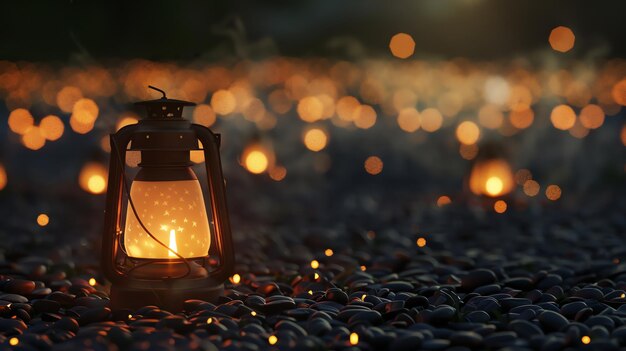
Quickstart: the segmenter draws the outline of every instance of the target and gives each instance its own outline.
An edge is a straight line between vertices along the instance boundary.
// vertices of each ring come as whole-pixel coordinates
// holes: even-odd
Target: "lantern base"
[[[224,289],[223,284],[215,286],[208,286],[192,288],[172,288],[168,289],[138,288],[121,285],[112,285],[110,293],[111,305],[112,309],[128,309],[135,310],[148,305],[154,305],[164,310],[172,312],[179,312],[183,310],[183,305],[185,300],[196,299],[214,303],[218,300],[219,296],[223,295]]]

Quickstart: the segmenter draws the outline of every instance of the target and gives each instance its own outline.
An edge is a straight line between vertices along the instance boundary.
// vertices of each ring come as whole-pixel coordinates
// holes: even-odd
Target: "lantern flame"
[[[168,257],[176,257],[176,254],[178,251],[176,240],[176,233],[174,229],[171,229],[169,235],[169,247],[170,249],[168,253]]]

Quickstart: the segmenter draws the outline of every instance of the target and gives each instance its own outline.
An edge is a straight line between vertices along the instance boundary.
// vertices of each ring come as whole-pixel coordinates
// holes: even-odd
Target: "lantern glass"
[[[129,257],[138,258],[163,259],[179,259],[178,255],[187,258],[194,258],[207,256],[211,242],[211,232],[201,187],[194,174],[193,179],[166,181],[162,180],[150,181],[135,179],[132,183],[130,193],[136,211],[144,225],[154,237],[169,247],[169,249],[161,245],[156,241],[143,229],[129,203],[127,207],[127,211],[124,235],[124,246]],[[193,173],[190,169],[186,171]]]

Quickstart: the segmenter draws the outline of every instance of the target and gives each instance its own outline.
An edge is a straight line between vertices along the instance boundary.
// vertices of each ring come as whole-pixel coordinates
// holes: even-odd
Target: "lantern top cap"
[[[136,102],[135,106],[145,106],[148,114],[148,118],[153,119],[182,119],[182,115],[183,107],[188,106],[195,106],[195,103],[186,101],[167,98],[166,93],[162,90],[153,86],[148,86],[149,88],[160,92],[163,96],[158,99]]]

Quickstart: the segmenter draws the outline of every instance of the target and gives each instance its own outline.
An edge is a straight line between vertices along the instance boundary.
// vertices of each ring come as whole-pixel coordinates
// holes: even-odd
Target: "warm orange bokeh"
[[[415,48],[415,42],[412,37],[408,34],[404,33],[398,33],[391,38],[389,45],[389,47],[393,56],[403,59],[405,59],[413,55]]]
[[[382,172],[383,168],[383,163],[381,159],[379,157],[375,156],[371,156],[366,159],[364,163],[364,167],[367,173],[374,175],[376,175]]]
[[[464,121],[457,126],[456,132],[456,136],[460,143],[467,145],[471,145],[475,144],[478,140],[480,136],[480,130],[478,126],[474,122],[468,121]]]
[[[323,130],[319,128],[311,128],[304,133],[303,137],[303,141],[305,145],[309,150],[317,152],[320,151],[326,147],[328,141],[328,137],[327,133]]]
[[[581,110],[580,115],[580,122],[585,128],[592,129],[596,129],[602,126],[604,122],[605,116],[604,112],[600,106],[593,104],[591,104],[586,106]]]
[[[477,195],[484,195],[494,197],[505,195],[512,191],[514,187],[514,182],[512,172],[508,163],[502,159],[491,159],[489,160],[476,162],[470,174],[469,185],[471,192]]]
[[[216,120],[216,113],[210,105],[204,104],[200,104],[195,107],[193,114],[193,122],[197,124],[204,125],[202,126],[208,127],[212,126]]]
[[[9,114],[8,121],[9,128],[15,133],[22,135],[31,127],[34,125],[34,119],[29,111],[23,108],[19,108],[14,110]]]
[[[570,28],[564,26],[560,26],[553,29],[550,34],[549,38],[549,42],[553,50],[560,52],[566,52],[572,49],[574,45],[575,41],[575,36],[573,32]]]
[[[46,139],[52,141],[58,140],[62,137],[65,128],[63,123],[61,119],[54,115],[48,115],[41,120],[40,125],[41,132]]]
[[[420,117],[419,113],[416,109],[412,107],[408,107],[401,110],[397,118],[397,122],[399,126],[403,131],[408,132],[414,132],[420,128]]]
[[[106,167],[99,163],[92,162],[86,164],[81,170],[79,176],[79,184],[82,189],[90,193],[95,194],[101,194],[105,192],[107,187],[107,181],[108,175]]]
[[[554,127],[561,130],[567,130],[573,127],[576,121],[576,115],[574,111],[570,106],[566,105],[558,105],[553,109],[551,114],[550,119]]]
[[[441,127],[443,122],[443,118],[441,114],[438,109],[432,108],[426,108],[420,113],[421,119],[421,127],[424,131],[428,132],[432,132],[436,131]]]

